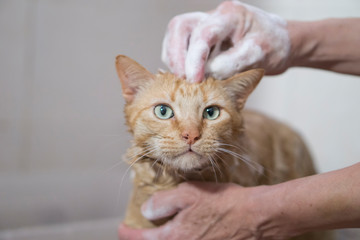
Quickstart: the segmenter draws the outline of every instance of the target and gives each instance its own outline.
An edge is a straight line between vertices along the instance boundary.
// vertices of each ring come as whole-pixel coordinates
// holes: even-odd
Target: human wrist
[[[266,239],[287,239],[295,235],[289,231],[285,223],[287,222],[287,217],[284,213],[285,205],[284,207],[281,198],[283,197],[282,192],[282,188],[275,185],[263,185],[259,186],[247,188],[247,196],[248,204],[244,205],[253,212],[248,215],[252,217],[252,224],[253,228],[251,229],[254,233],[255,236],[260,236]]]
[[[344,19],[329,18],[329,19],[308,22],[292,21],[287,21],[287,28],[291,45],[288,67],[300,66],[301,67],[308,67],[329,70],[337,72],[360,75],[358,68],[360,60],[359,55],[359,50],[355,47],[358,45],[359,19],[350,18]],[[349,28],[349,26],[355,27],[356,29]]]
[[[280,184],[259,186],[252,188],[252,197],[253,206],[257,208],[257,212],[260,213],[257,218],[257,231],[264,239],[287,239],[304,233],[307,231],[300,222],[296,223],[296,216],[294,216],[292,206],[293,203],[287,197],[287,196],[291,190],[291,186],[285,182]]]
[[[287,28],[291,44],[290,50],[289,67],[294,67],[298,66],[307,67],[311,67],[311,61],[313,58],[317,48],[318,48],[319,40],[317,36],[315,28],[316,28],[318,23],[314,22],[287,21]]]

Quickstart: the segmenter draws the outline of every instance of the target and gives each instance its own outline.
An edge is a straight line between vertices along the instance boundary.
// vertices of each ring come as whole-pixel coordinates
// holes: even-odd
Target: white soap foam
[[[174,17],[170,22],[162,44],[162,61],[176,74],[180,75],[184,74],[185,56],[186,58],[188,39],[193,29],[201,19],[208,15],[202,12],[193,12],[191,13],[187,13]]]
[[[219,79],[224,79],[238,72],[250,67],[258,67],[281,68],[283,64],[286,64],[290,50],[290,41],[286,27],[286,21],[280,17],[274,14],[268,13],[262,10],[246,4],[236,1],[230,2],[235,5],[244,7],[249,11],[254,13],[253,18],[243,18],[241,23],[238,22],[232,19],[227,19],[227,21],[232,20],[234,21],[234,25],[239,28],[238,24],[242,24],[242,28],[244,32],[247,32],[242,40],[235,39],[235,45],[227,51],[223,52],[219,52],[216,46],[216,51],[212,55],[205,68],[205,73]],[[270,49],[267,53],[258,43],[262,41],[265,41],[271,44]]]
[[[242,71],[245,68],[251,66],[260,59],[263,58],[264,53],[260,47],[255,43],[253,39],[248,39],[238,44],[241,45],[232,51],[224,53],[217,56],[212,59],[207,63],[206,70],[206,74],[211,74],[214,78],[219,79],[225,79],[233,75],[238,72]]]

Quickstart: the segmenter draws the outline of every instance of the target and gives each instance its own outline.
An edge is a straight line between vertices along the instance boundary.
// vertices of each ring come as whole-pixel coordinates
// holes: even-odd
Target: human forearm
[[[315,230],[355,227],[360,227],[360,163],[341,170],[299,179],[273,186],[265,187],[265,193],[262,193],[262,201],[267,202],[266,198],[272,203],[270,208],[268,204],[262,204],[266,215],[270,218],[267,220],[268,224],[263,224],[261,232],[274,236],[284,236],[288,237]]]
[[[347,19],[328,19],[319,21],[307,22],[288,21],[288,29],[291,42],[291,57],[290,66],[299,66],[317,68],[343,73],[358,75],[360,75],[360,18],[349,18]]]

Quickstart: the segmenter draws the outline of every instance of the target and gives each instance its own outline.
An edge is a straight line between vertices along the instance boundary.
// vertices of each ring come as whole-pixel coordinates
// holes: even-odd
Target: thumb
[[[195,201],[194,195],[189,192],[185,187],[179,187],[175,189],[157,192],[146,202],[141,206],[141,211],[144,217],[150,220],[155,220],[164,218],[172,216],[177,213],[186,208],[190,205]]]

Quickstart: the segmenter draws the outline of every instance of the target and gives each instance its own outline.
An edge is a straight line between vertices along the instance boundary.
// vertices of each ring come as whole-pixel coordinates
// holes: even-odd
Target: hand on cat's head
[[[216,9],[207,13],[200,12],[188,13],[176,16],[170,21],[163,41],[162,54],[162,60],[169,68],[175,74],[180,77],[184,77],[191,82],[200,82],[205,79],[205,75],[211,76],[217,79],[225,79],[239,72],[253,68],[264,68],[267,74],[278,74],[286,70],[290,51],[290,41],[286,25],[286,21],[275,15],[267,13],[259,9],[237,1],[225,1],[219,5]]]

